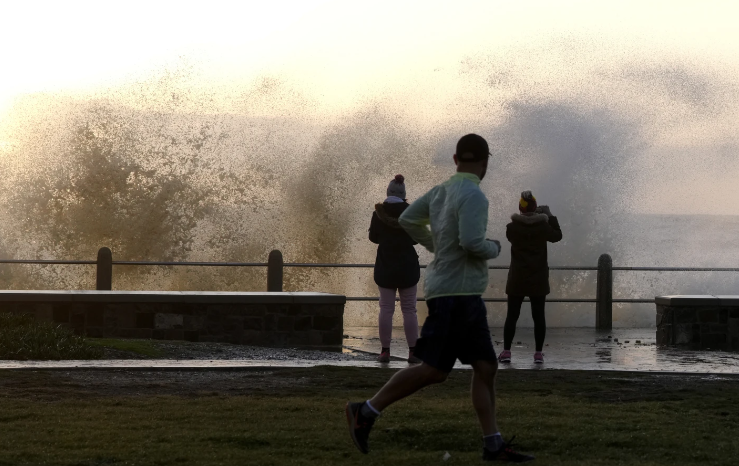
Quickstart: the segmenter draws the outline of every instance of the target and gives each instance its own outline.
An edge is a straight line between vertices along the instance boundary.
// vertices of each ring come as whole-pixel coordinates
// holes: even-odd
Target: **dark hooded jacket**
[[[383,288],[408,288],[418,284],[420,277],[420,269],[418,255],[414,247],[415,243],[398,222],[398,217],[410,204],[404,203],[388,203],[376,204],[369,230],[369,240],[378,245],[374,273],[375,284]]]
[[[506,235],[511,244],[511,261],[506,288],[506,294],[513,296],[544,296],[550,294],[549,277],[549,270],[547,256],[547,242],[555,243],[562,239],[562,233],[556,217],[549,217],[544,214],[515,214],[511,216],[512,222],[507,225]]]

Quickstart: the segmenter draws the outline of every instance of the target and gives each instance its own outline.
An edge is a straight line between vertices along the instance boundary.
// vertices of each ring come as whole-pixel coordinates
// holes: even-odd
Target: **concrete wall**
[[[345,296],[320,293],[155,292],[87,291],[0,291],[0,312],[14,312],[31,314],[40,319],[64,325],[78,334],[94,337],[130,338],[219,342],[272,346],[342,347]]]
[[[723,300],[716,296],[695,297],[665,297],[657,298],[657,344],[664,345],[686,345],[702,349],[739,350],[739,297],[725,297]],[[673,298],[668,300],[663,298]]]

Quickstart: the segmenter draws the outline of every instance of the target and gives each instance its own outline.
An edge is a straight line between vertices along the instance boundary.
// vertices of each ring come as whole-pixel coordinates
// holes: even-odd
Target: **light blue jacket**
[[[488,201],[479,187],[480,180],[476,175],[468,173],[457,173],[441,185],[436,186],[408,207],[399,218],[399,223],[413,239],[434,254],[434,258],[428,266],[425,275],[425,298],[429,299],[444,296],[469,295],[482,295],[488,286],[488,260],[498,256],[501,250],[495,243],[486,239],[486,232],[488,216]]]

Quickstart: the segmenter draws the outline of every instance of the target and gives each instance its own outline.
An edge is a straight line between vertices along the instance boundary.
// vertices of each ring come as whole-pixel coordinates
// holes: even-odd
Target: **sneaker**
[[[535,460],[535,456],[527,455],[515,452],[512,448],[515,435],[507,442],[506,441],[499,450],[494,452],[487,449],[488,448],[483,448],[483,455],[482,459],[485,461],[504,461],[516,463],[521,463]]]
[[[510,363],[511,361],[511,351],[509,350],[505,350],[500,353],[500,354],[498,358],[498,361],[502,363]]]
[[[537,350],[534,355],[534,361],[536,364],[540,364],[544,363],[544,356],[542,352],[538,352]]]
[[[407,360],[409,364],[419,364],[423,361],[422,360],[415,356],[413,351],[409,349],[409,353],[408,358]]]
[[[390,362],[390,355],[389,351],[382,351],[377,359],[378,362],[382,363],[386,363]]]
[[[361,413],[361,408],[364,404],[364,402],[348,402],[345,409],[349,430],[352,439],[357,448],[364,454],[368,453],[368,439],[370,431],[375,421],[375,419],[363,416]]]

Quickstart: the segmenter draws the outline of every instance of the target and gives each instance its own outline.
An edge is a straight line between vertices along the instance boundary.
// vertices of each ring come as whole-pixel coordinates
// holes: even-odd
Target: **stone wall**
[[[715,296],[699,297],[695,296],[681,300],[676,297],[661,297],[673,299],[668,300],[657,298],[657,334],[656,339],[658,345],[687,345],[694,348],[739,351],[739,300],[720,299]]]
[[[132,338],[218,342],[271,346],[307,346],[340,348],[343,341],[343,313],[346,300],[344,296],[321,293],[249,293],[76,291],[50,292],[28,291],[0,291],[0,312],[14,312],[30,314],[37,318],[66,326],[78,334],[93,337]]]

